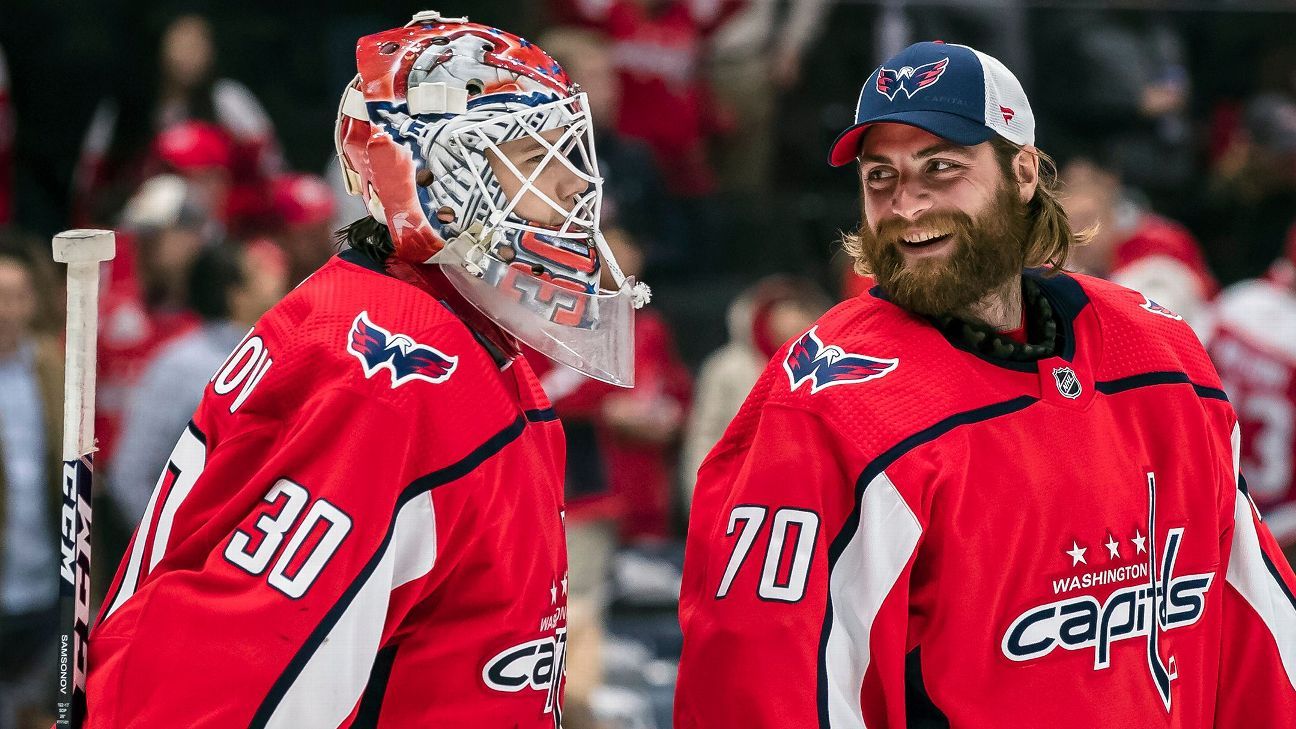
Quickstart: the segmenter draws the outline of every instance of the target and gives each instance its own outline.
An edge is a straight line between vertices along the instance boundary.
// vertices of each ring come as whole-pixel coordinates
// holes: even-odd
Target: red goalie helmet
[[[439,264],[467,299],[515,336],[550,357],[599,379],[626,386],[632,383],[633,310],[648,300],[648,288],[623,277],[598,228],[603,186],[594,149],[593,127],[585,97],[550,56],[531,42],[498,29],[429,11],[417,14],[407,26],[360,38],[356,54],[359,73],[343,93],[334,137],[349,193],[363,197],[373,217],[386,224],[398,257],[411,262]],[[556,165],[586,189],[561,201],[536,185],[543,171]],[[537,164],[522,172],[499,147],[522,138],[533,142]],[[516,208],[523,199],[538,200],[548,216],[543,222],[522,217]],[[500,165],[520,182],[520,189],[507,194],[495,175]],[[611,273],[617,291],[598,290],[601,268]]]

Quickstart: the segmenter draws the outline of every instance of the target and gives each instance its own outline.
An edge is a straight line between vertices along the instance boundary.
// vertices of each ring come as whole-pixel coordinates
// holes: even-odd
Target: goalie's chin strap
[[[617,263],[604,236],[600,230],[594,229],[593,236],[595,243],[604,263],[612,277],[618,289],[624,286],[627,278]],[[651,301],[651,289],[645,282],[635,281],[631,293],[632,304],[635,309],[639,309]]]

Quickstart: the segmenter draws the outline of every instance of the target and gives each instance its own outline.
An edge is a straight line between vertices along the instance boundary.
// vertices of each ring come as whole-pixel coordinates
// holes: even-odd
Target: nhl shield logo
[[[1075,372],[1069,367],[1053,368],[1052,374],[1059,393],[1064,397],[1074,400],[1080,396],[1082,389],[1080,382]]]

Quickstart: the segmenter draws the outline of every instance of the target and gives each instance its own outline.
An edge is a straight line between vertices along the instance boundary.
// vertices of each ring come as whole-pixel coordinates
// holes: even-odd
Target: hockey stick
[[[90,617],[90,566],[91,486],[94,445],[94,417],[99,278],[100,263],[115,256],[115,235],[109,230],[71,230],[57,234],[53,240],[53,259],[68,264],[64,406],[62,505],[59,518],[61,534],[59,617],[60,625],[58,694],[55,726],[79,729],[85,714],[86,656]]]

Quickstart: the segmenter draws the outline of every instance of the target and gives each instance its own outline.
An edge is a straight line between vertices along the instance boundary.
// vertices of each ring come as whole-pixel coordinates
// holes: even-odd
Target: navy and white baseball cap
[[[916,43],[889,59],[873,72],[861,91],[854,124],[843,132],[832,145],[829,161],[834,166],[842,166],[857,158],[863,136],[872,124],[890,122],[912,125],[960,145],[970,146],[987,141],[996,134],[1013,143],[1025,146],[1034,144],[1035,120],[1024,90],[1015,76],[997,59],[969,47],[936,41]]]

